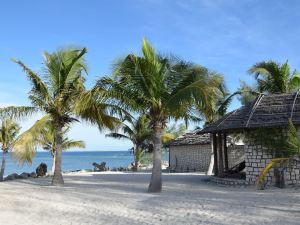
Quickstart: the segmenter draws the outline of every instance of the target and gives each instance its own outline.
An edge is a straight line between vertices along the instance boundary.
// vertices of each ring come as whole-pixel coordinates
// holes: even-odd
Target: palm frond
[[[289,161],[291,159],[289,158],[275,158],[273,159],[267,164],[266,165],[262,171],[261,170],[260,174],[257,179],[256,183],[257,187],[259,187],[261,189],[263,188],[264,184],[265,177],[272,168],[277,164],[281,163],[285,163]]]
[[[105,137],[109,137],[117,139],[125,139],[130,140],[130,137],[127,136],[123,134],[117,133],[108,133],[110,134],[106,134]]]
[[[19,60],[13,59],[13,62],[17,63],[24,71],[27,75],[32,84],[32,88],[31,92],[36,95],[41,96],[41,98],[46,99],[44,100],[49,100],[50,96],[50,94],[47,86],[39,76],[34,72],[27,67],[23,62]]]
[[[12,118],[17,120],[22,119],[25,117],[29,117],[38,112],[39,111],[36,107],[22,106],[7,106],[9,107],[0,108],[0,118]]]
[[[176,137],[174,134],[170,133],[163,133],[161,138],[163,143],[164,143],[164,144],[169,142],[175,139]]]
[[[62,148],[63,150],[67,150],[73,148],[80,148],[82,149],[86,147],[85,143],[83,141],[67,140],[62,143]]]
[[[263,61],[256,64],[251,67],[248,71],[249,74],[254,74],[255,78],[257,82],[257,88],[260,92],[275,93],[287,93],[294,90],[298,87],[299,89],[299,84],[296,77],[293,82],[293,74],[290,73],[290,67],[287,61],[282,64],[270,60],[268,61]]]
[[[13,143],[12,148],[12,155],[14,159],[18,160],[18,161],[21,165],[25,163],[25,162],[31,164],[32,162],[33,157],[35,156],[36,152],[38,146],[42,146],[41,138],[40,138],[44,133],[49,123],[50,117],[49,115],[46,115],[35,123],[34,125],[17,138],[17,140]]]

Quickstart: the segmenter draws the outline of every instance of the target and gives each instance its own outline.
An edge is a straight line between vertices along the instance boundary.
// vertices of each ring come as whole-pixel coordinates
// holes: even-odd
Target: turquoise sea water
[[[93,169],[92,163],[95,162],[99,163],[105,161],[110,168],[117,167],[127,167],[133,160],[133,155],[128,151],[79,151],[75,152],[63,152],[62,170],[67,171],[83,169]],[[26,165],[20,166],[9,157],[8,158],[6,166],[5,176],[12,173],[33,172],[39,164],[43,162],[48,165],[48,171],[51,171],[52,163],[52,158],[49,152],[38,152],[36,156],[33,161],[32,165]],[[2,160],[1,155],[0,160]]]
[[[78,151],[74,152],[63,152],[62,165],[62,171],[70,171],[84,169],[93,169],[92,163],[95,162],[99,163],[106,162],[108,167],[112,168],[115,167],[127,167],[133,160],[133,155],[128,151]],[[33,161],[32,165],[24,164],[22,167],[12,160],[11,157],[8,157],[6,165],[5,176],[12,173],[33,172],[40,163],[46,163],[48,167],[48,171],[51,171],[52,165],[52,158],[49,152],[38,152]],[[168,155],[166,152],[163,157],[164,160],[168,160]],[[0,164],[2,159],[1,152],[0,159]]]

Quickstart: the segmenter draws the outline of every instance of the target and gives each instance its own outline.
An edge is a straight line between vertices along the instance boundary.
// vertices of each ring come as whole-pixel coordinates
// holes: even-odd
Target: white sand
[[[143,173],[136,174],[116,173],[109,172],[100,174],[91,173],[85,174],[70,174],[65,177],[66,187],[50,187],[50,178],[13,181],[0,183],[0,225],[67,225],[134,224],[244,224],[300,224],[300,189],[292,188],[281,190],[275,188],[263,191],[256,190],[252,187],[224,187],[214,185],[204,182],[205,176],[197,174],[165,174],[163,192],[159,194],[148,194],[146,191],[150,175]]]

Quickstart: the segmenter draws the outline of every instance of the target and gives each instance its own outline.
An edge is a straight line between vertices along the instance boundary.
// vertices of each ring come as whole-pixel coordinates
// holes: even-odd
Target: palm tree
[[[22,62],[18,60],[13,60],[22,67],[31,83],[32,87],[29,96],[34,109],[37,111],[44,112],[45,116],[34,124],[20,139],[14,148],[20,161],[22,162],[26,161],[30,162],[35,153],[35,149],[39,141],[37,137],[46,124],[50,122],[54,129],[55,143],[55,169],[52,181],[52,185],[63,185],[64,183],[61,171],[63,135],[64,128],[81,119],[97,124],[99,128],[107,127],[111,129],[118,120],[109,114],[110,106],[100,101],[94,103],[91,101],[84,101],[82,97],[86,90],[84,86],[85,79],[84,74],[87,70],[85,61],[83,57],[86,52],[85,47],[81,50],[66,48],[52,53],[44,52],[44,63],[43,74],[39,74],[31,70]]]
[[[288,93],[299,89],[300,85],[300,75],[295,69],[291,74],[291,70],[288,61],[282,64],[269,60],[271,61],[264,61],[257,63],[251,67],[248,71],[249,74],[254,74],[257,83],[256,86],[257,90],[261,93]]]
[[[165,144],[166,144],[171,141],[184,134],[187,128],[185,124],[179,124],[179,126],[178,126],[175,124],[174,124],[171,126],[166,128],[162,135],[162,143]]]
[[[55,143],[56,145],[55,137],[55,133],[53,128],[50,123],[46,128],[45,126],[46,130],[42,132],[41,131],[41,136],[39,137],[40,141],[40,145],[41,145],[43,149],[50,152],[52,157],[53,157],[52,172],[53,173],[54,173],[55,167],[55,150],[56,148]],[[70,129],[70,127],[65,127],[63,130],[63,138],[61,146],[63,151],[66,150],[73,148],[85,148],[85,143],[82,141],[78,141],[70,139],[66,136]]]
[[[116,64],[113,78],[104,78],[98,81],[96,87],[107,90],[107,96],[115,100],[115,104],[123,107],[124,109],[136,112],[146,112],[150,120],[150,126],[153,133],[153,166],[151,179],[148,190],[150,192],[160,192],[162,188],[161,173],[161,150],[162,144],[161,137],[169,119],[183,119],[187,121],[194,118],[194,106],[196,103],[204,106],[221,93],[219,85],[224,79],[218,75],[211,75],[207,69],[193,64],[182,61],[175,57],[158,55],[146,39],[143,39],[142,50],[142,56],[132,54],[128,55],[125,59]]]
[[[0,174],[0,181],[3,181],[6,163],[6,156],[8,153],[12,148],[12,146],[16,140],[19,132],[20,130],[20,126],[12,120],[10,119],[4,119],[1,124],[0,131],[0,141],[2,144],[2,148],[1,146],[2,152],[2,162]]]
[[[125,122],[123,122],[120,128],[122,132],[122,133],[113,132],[113,133],[106,134],[106,137],[110,137],[120,139],[125,139],[130,140],[133,144],[134,161],[134,165],[133,169],[136,170],[138,169],[140,162],[143,148],[148,142],[150,138],[151,140],[152,134],[152,133],[149,127],[149,121],[146,115],[141,115],[136,119],[127,116],[126,118],[127,118]],[[126,123],[127,121],[128,125]]]
[[[238,98],[241,103],[243,106],[254,101],[257,96],[261,93],[258,89],[257,85],[255,85],[255,84],[251,86],[246,83],[247,82],[241,81],[240,87],[237,92],[238,92]]]

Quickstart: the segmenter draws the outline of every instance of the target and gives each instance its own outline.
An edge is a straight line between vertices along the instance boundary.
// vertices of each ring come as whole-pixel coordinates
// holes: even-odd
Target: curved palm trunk
[[[51,171],[53,175],[55,170],[55,165],[56,157],[55,153],[53,155],[53,159],[52,168]]]
[[[56,126],[56,139],[55,137],[56,142],[56,146],[54,159],[55,170],[54,168],[54,173],[52,181],[52,185],[59,186],[65,185],[64,184],[64,182],[61,169],[62,153],[62,127],[63,126],[60,125]]]
[[[154,147],[153,152],[153,166],[151,178],[150,183],[148,188],[148,192],[161,192],[162,188],[162,180],[161,161],[161,149],[162,143],[161,139],[162,133],[162,126],[158,125],[157,124],[154,128],[154,134],[153,143]]]
[[[6,163],[6,154],[7,154],[4,150],[2,153],[2,161],[0,175],[0,181],[3,181],[4,179],[4,175]]]
[[[136,144],[134,147],[134,162],[135,160],[133,170],[136,171],[138,170],[140,159],[140,149]]]

